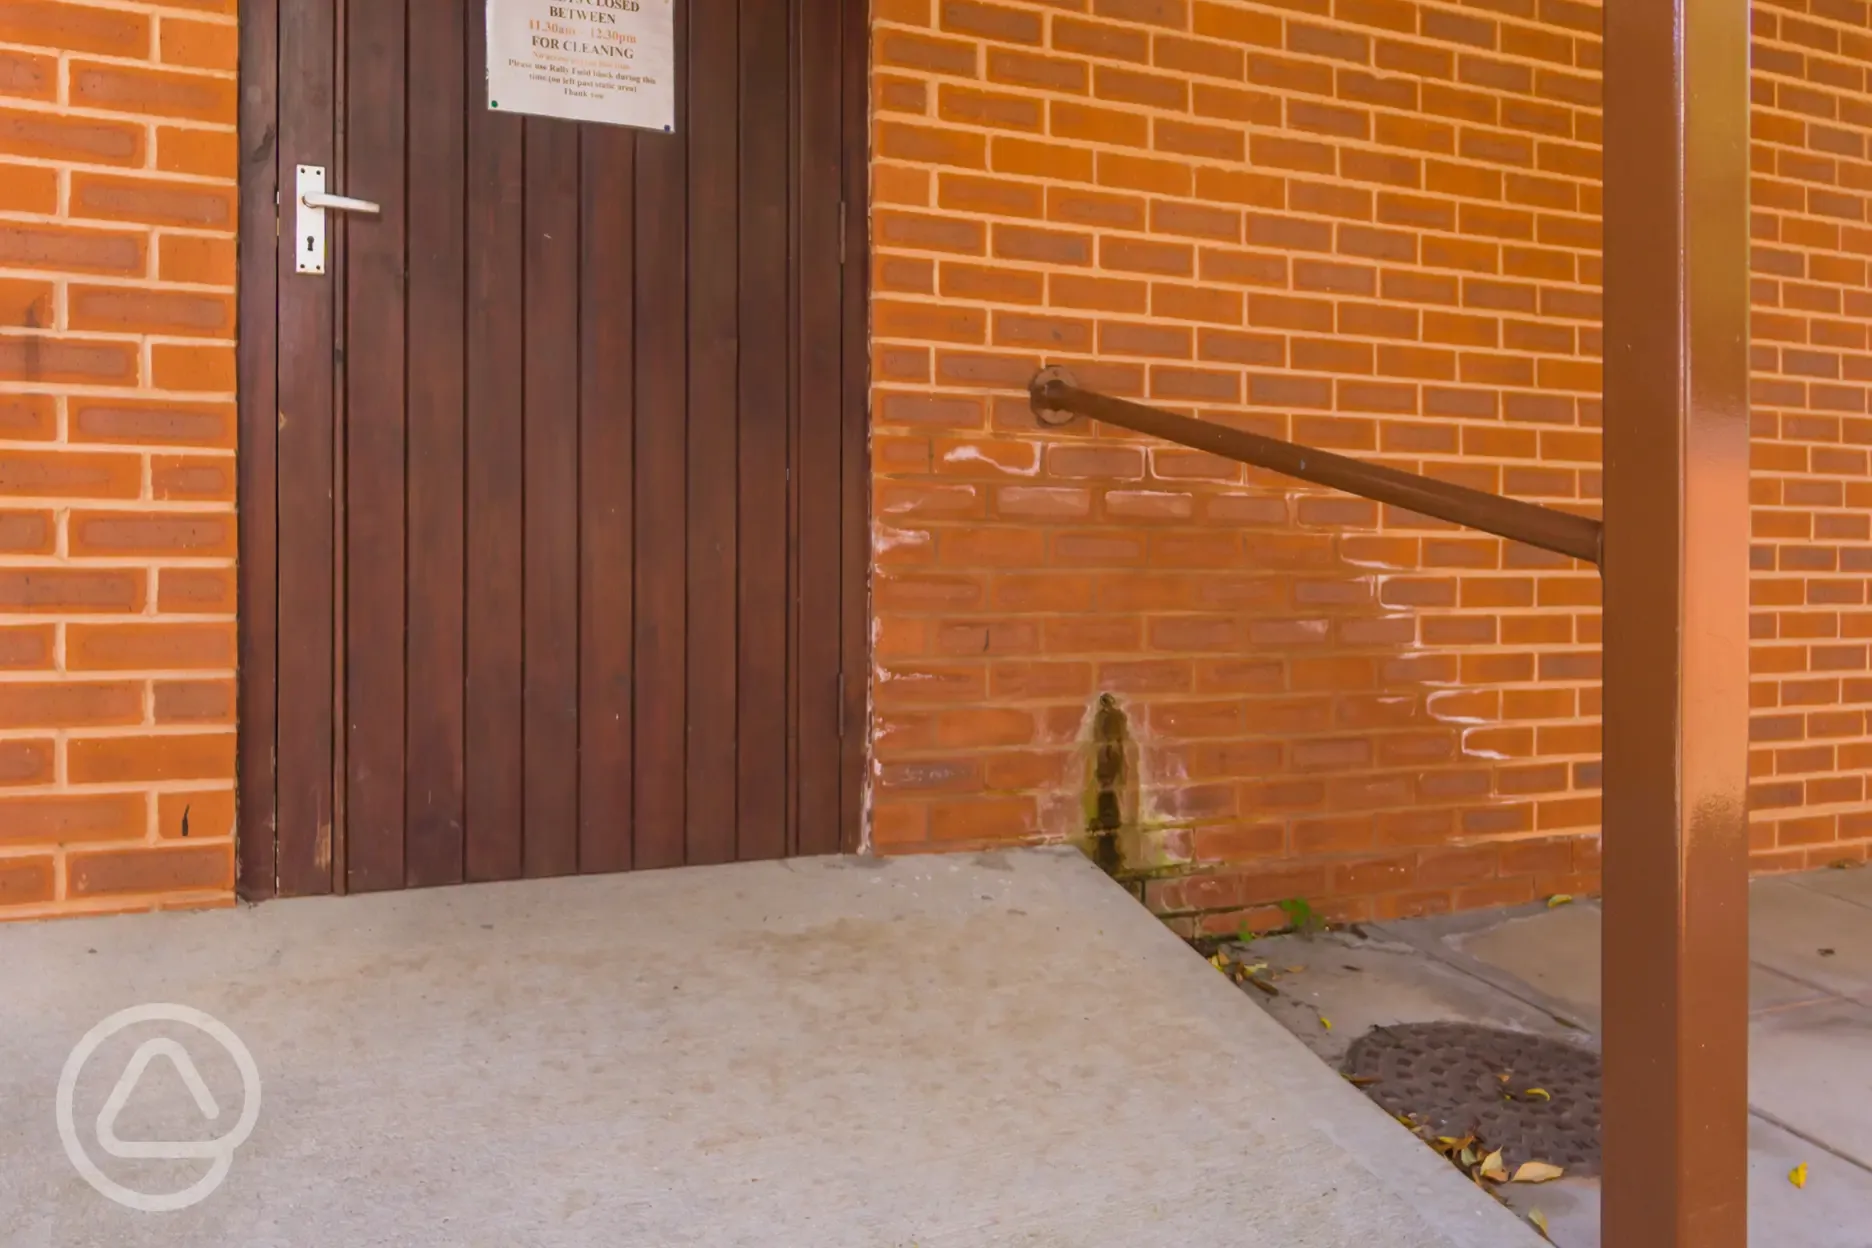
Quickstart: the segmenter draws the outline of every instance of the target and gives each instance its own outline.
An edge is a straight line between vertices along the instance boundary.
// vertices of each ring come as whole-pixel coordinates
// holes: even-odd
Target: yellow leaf
[[[1487,1155],[1482,1161],[1479,1173],[1481,1177],[1498,1182],[1507,1182],[1508,1176],[1502,1158],[1501,1150],[1497,1149]]]
[[[1303,965],[1292,965],[1284,968],[1287,973],[1294,974],[1304,972],[1307,968]]]
[[[1561,1177],[1563,1171],[1561,1167],[1539,1161],[1528,1161],[1519,1166],[1514,1173],[1511,1181],[1518,1183],[1540,1183]]]
[[[1332,1022],[1323,1014],[1319,1016],[1319,1021],[1323,1029],[1330,1031],[1332,1028]]]
[[[1210,964],[1218,970],[1226,970],[1228,965],[1228,961],[1222,952],[1218,952],[1209,959]]]
[[[1546,903],[1549,909],[1570,903],[1574,899],[1571,895],[1562,893],[1551,896]]]
[[[1789,1182],[1797,1188],[1802,1189],[1806,1186],[1808,1174],[1808,1163],[1802,1162],[1792,1169],[1788,1175]]]
[[[1460,1153],[1460,1161],[1466,1167],[1476,1165],[1477,1157],[1474,1147],[1464,1147]]]
[[[1552,1101],[1551,1093],[1542,1088],[1535,1087],[1526,1089],[1523,1093],[1524,1098],[1539,1099],[1545,1101]]]
[[[1546,1217],[1538,1208],[1528,1213],[1528,1219],[1539,1231],[1544,1239],[1549,1238],[1548,1225]]]

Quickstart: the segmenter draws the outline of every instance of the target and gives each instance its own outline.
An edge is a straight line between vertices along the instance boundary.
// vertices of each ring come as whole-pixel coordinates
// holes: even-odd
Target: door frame
[[[277,896],[278,664],[279,660],[278,399],[280,260],[277,223],[286,210],[278,149],[279,21],[282,0],[242,0],[239,27],[239,182],[237,403],[238,617],[237,896],[249,901]],[[841,99],[844,266],[841,275],[840,656],[841,662],[839,843],[846,853],[863,844],[863,798],[869,746],[869,438],[867,5],[861,0],[834,0],[842,33]],[[334,749],[333,892],[344,893],[342,755]],[[335,526],[342,532],[344,505],[341,489],[332,500]],[[343,594],[335,594],[335,637],[342,637]],[[334,701],[342,698],[343,665],[333,664]],[[483,0],[458,0],[478,12]],[[345,0],[334,0],[340,24]]]

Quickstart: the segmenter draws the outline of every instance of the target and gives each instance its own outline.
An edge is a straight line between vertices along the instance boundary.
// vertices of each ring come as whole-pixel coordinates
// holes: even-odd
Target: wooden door
[[[244,6],[242,891],[250,897],[364,890],[834,852],[854,839],[861,738],[863,637],[862,276],[842,237],[862,180],[861,16],[839,0],[691,0],[678,4],[678,123],[672,135],[495,113],[485,106],[482,0],[274,0]],[[300,275],[260,222],[280,191],[280,221],[290,223],[295,165],[325,165],[332,191],[382,203],[382,217],[332,216],[327,276]]]

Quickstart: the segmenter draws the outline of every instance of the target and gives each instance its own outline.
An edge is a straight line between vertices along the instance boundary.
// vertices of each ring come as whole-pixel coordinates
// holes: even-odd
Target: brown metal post
[[[1605,6],[1605,178],[1604,1071],[1604,1248],[1742,1248],[1747,1239],[1747,858],[1748,232],[1748,0],[1624,0]]]

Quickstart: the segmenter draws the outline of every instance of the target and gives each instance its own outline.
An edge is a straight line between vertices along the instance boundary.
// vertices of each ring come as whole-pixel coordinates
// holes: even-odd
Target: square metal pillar
[[[1605,6],[1604,1065],[1604,1248],[1742,1248],[1747,1238],[1747,814],[1749,450],[1748,389],[1749,10],[1747,0],[1618,0]]]

